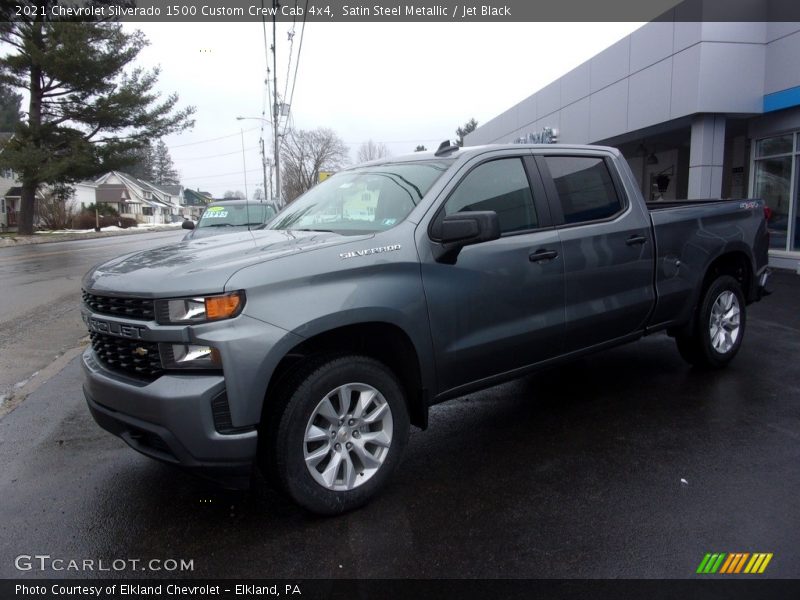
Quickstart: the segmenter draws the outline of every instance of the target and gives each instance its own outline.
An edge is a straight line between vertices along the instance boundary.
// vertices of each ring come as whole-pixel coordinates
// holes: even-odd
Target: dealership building
[[[465,145],[517,142],[545,142],[611,145],[619,148],[627,159],[647,200],[720,197],[725,198],[760,197],[770,209],[769,227],[771,235],[770,263],[775,266],[800,270],[800,23],[774,22],[686,22],[661,18],[638,30],[483,125],[465,138]]]

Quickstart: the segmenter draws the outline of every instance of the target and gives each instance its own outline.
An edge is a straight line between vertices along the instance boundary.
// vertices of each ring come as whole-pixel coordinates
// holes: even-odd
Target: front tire
[[[402,387],[391,370],[381,363],[366,356],[350,355],[313,361],[297,372],[285,386],[270,420],[272,424],[263,445],[262,464],[281,488],[298,504],[317,514],[332,515],[352,510],[366,503],[384,486],[399,462],[408,440],[410,424]]]
[[[746,319],[746,309],[744,297],[739,282],[731,276],[723,275],[714,280],[707,289],[700,304],[692,333],[677,336],[676,341],[681,356],[692,365],[705,368],[720,368],[727,365],[734,357],[740,348],[745,331]]]

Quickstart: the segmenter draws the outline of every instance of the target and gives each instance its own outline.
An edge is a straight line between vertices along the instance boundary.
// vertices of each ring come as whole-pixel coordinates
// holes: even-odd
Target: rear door
[[[530,151],[522,149],[478,157],[466,165],[443,193],[444,199],[430,223],[456,212],[493,210],[498,213],[501,229],[501,239],[462,248],[455,265],[438,263],[430,256],[431,227],[419,227],[417,238],[436,360],[440,392],[537,362],[561,353],[564,321],[563,263],[558,235],[552,226],[546,199],[537,168]]]
[[[629,201],[610,155],[598,154],[542,154],[535,157],[546,189],[550,207],[562,246],[565,284],[565,352],[586,348],[634,333],[642,329],[654,304],[653,270],[654,242],[651,238],[650,218],[644,207]]]

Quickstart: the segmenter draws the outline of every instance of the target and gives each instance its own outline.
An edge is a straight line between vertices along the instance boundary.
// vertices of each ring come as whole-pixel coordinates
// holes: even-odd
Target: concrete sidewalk
[[[181,223],[176,223],[167,225],[157,226],[134,227],[127,229],[120,229],[108,230],[97,232],[37,232],[30,236],[8,235],[0,236],[0,248],[7,247],[14,247],[24,245],[57,242],[80,240],[109,237],[121,235],[129,235],[160,231],[168,231],[177,229],[181,227]]]

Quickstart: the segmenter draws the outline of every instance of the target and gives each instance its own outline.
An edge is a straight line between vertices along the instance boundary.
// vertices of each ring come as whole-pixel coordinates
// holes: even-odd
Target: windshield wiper
[[[213,227],[233,227],[234,225],[230,223],[212,223],[214,224],[203,225],[202,227],[206,228]]]
[[[294,231],[317,232],[321,232],[334,233],[332,230],[322,229],[321,229],[299,228],[301,229],[294,229]]]

